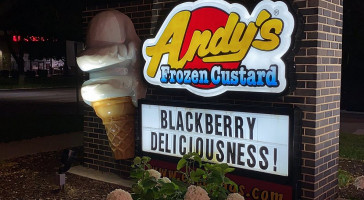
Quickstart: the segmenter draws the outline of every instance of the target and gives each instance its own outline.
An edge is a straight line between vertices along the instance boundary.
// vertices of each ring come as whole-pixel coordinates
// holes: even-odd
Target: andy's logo
[[[199,0],[199,1],[180,4],[171,11],[155,38],[146,40],[143,46],[143,55],[146,61],[144,69],[144,76],[149,83],[168,88],[185,88],[194,93],[203,96],[215,96],[228,90],[235,91],[274,93],[281,93],[287,86],[286,69],[282,57],[291,46],[291,37],[294,27],[294,20],[285,3],[281,2],[273,2],[269,0],[264,0],[257,5],[251,14],[241,4],[230,4],[221,0]]]

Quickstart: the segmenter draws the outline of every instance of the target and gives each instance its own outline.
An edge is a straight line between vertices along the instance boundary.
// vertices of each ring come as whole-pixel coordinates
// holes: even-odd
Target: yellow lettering
[[[259,195],[259,189],[255,187],[252,191],[252,195],[253,199],[259,199],[260,198]]]
[[[254,23],[249,23],[248,27],[246,29],[242,38],[240,40],[239,38],[241,37],[232,38],[231,43],[237,42],[235,44],[239,46],[239,51],[235,53],[219,56],[218,56],[211,58],[210,56],[210,58],[216,60],[213,62],[220,62],[239,61],[245,58],[246,55],[251,46],[251,44],[255,37],[257,33],[258,29],[255,25]]]
[[[271,200],[282,200],[283,198],[283,194],[280,194],[275,192],[271,192]]]
[[[151,77],[155,77],[162,57],[165,54],[169,54],[169,64],[174,67],[178,65],[180,49],[184,38],[186,29],[191,15],[190,11],[181,11],[173,16],[160,38],[155,46],[146,47],[146,53],[151,59],[147,71],[147,75]]]
[[[283,27],[283,22],[279,19],[269,19],[261,26],[260,33],[261,37],[265,40],[255,40],[252,45],[256,48],[262,50],[266,51],[270,51],[275,49],[279,46],[280,42],[280,38],[279,35],[281,34]]]
[[[205,62],[224,62],[239,61],[245,58],[246,55],[251,46],[252,43],[257,34],[258,30],[258,27],[254,24],[256,23],[250,22],[244,33],[241,30],[240,34],[234,30],[234,34],[235,33],[231,39],[230,44],[237,46],[234,48],[230,46],[229,47],[230,51],[232,49],[238,49],[238,52],[224,55],[212,56],[203,58],[204,63]],[[240,25],[239,29],[245,28],[245,23],[244,25]],[[240,21],[237,25],[242,24]],[[241,37],[242,33],[244,35]]]
[[[264,40],[261,40],[257,39],[253,41],[252,46],[257,49],[266,51],[270,51],[273,50],[279,46],[280,42],[280,38],[279,36],[282,31],[283,27],[283,22],[279,19],[271,19],[271,14],[266,10],[262,10],[259,14],[256,21],[256,25],[260,27],[260,34],[263,39]]]
[[[245,189],[245,186],[243,185],[239,185],[239,194],[243,196],[244,196],[245,192],[244,193]]]
[[[228,20],[225,27],[221,27],[217,29],[211,39],[209,46],[209,51],[214,55],[216,55],[222,52],[223,53],[229,53],[230,51],[230,46],[229,41],[236,26],[238,22],[239,18],[238,14],[232,12],[229,16]]]
[[[233,186],[235,185],[229,185],[229,192],[234,193],[238,190]]]
[[[160,174],[161,172],[162,177],[166,177],[167,175],[167,169],[161,169]]]
[[[251,22],[247,25],[241,22],[237,13],[230,13],[227,21],[225,27],[220,27],[213,34],[209,29],[202,32],[198,30],[194,31],[187,51],[180,60],[180,55],[187,28],[191,15],[191,11],[182,11],[174,15],[168,24],[163,33],[155,45],[146,47],[146,53],[151,59],[147,71],[147,75],[151,77],[155,77],[163,55],[168,54],[168,64],[175,69],[181,69],[197,55],[201,58],[203,62],[211,63],[226,62],[234,62],[244,60],[251,47],[265,51],[270,51],[276,49],[280,43],[280,35],[283,29],[283,21],[275,18],[271,18],[271,14],[266,10],[262,10],[259,14],[255,22]],[[256,39],[258,32],[262,39]]]
[[[243,34],[246,28],[246,24],[244,23],[238,23],[233,34],[231,38],[230,46],[230,51],[235,53],[239,51],[241,47],[240,48],[240,43],[242,38],[241,37]]]
[[[271,18],[271,14],[266,10],[262,10],[259,14],[256,20],[256,24],[259,28],[267,19]]]
[[[194,57],[197,51],[198,51],[198,55],[199,55],[202,57],[206,56],[209,52],[207,49],[208,44],[210,40],[212,33],[208,30],[203,32],[199,31],[194,31],[193,36],[192,36],[190,45],[187,52],[186,53],[182,59],[181,63],[183,63],[182,68],[187,61],[191,61]]]
[[[171,178],[176,178],[177,172],[178,171],[168,171],[168,175],[169,173],[168,177]]]
[[[262,192],[261,195],[261,199],[264,200],[268,200],[269,196],[268,190],[267,192],[266,190]]]

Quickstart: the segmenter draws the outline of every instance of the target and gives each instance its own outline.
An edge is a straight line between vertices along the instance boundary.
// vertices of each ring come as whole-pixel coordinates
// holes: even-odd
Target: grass
[[[341,158],[345,158],[349,159],[358,160],[364,161],[364,135],[358,135],[345,133],[341,133],[340,136],[340,148],[339,155]]]
[[[364,161],[364,135],[359,135],[344,133],[340,133],[340,138],[339,142],[340,148],[339,154],[340,158],[344,158],[354,160],[359,160]],[[338,176],[339,187],[341,188],[345,188],[346,187],[353,182],[354,178],[352,174],[349,172],[342,170],[339,169]]]
[[[351,183],[352,183],[354,179],[351,173],[344,170],[339,170],[338,175],[338,180],[340,189],[341,188],[343,188],[347,186]]]

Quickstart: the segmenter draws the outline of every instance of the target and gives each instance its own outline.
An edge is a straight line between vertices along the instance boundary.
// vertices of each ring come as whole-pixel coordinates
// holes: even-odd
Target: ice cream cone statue
[[[126,159],[134,157],[135,146],[134,137],[134,122],[135,108],[137,105],[137,100],[145,96],[146,90],[141,80],[140,52],[139,51],[141,42],[135,31],[134,27],[130,19],[125,15],[115,10],[100,12],[90,21],[86,42],[86,48],[77,59],[77,63],[82,70],[90,73],[90,79],[84,83],[81,89],[81,94],[85,102],[94,108],[96,113],[102,120],[106,130],[110,146],[114,154],[115,159]]]

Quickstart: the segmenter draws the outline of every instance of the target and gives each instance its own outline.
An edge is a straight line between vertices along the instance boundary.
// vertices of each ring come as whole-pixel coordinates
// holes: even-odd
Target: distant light
[[[22,42],[20,41],[29,42],[42,42],[49,41],[49,38],[46,38],[42,36],[30,36],[22,37],[19,35],[13,35],[12,38],[13,42]],[[55,38],[52,38],[51,41],[56,42],[59,40]]]

